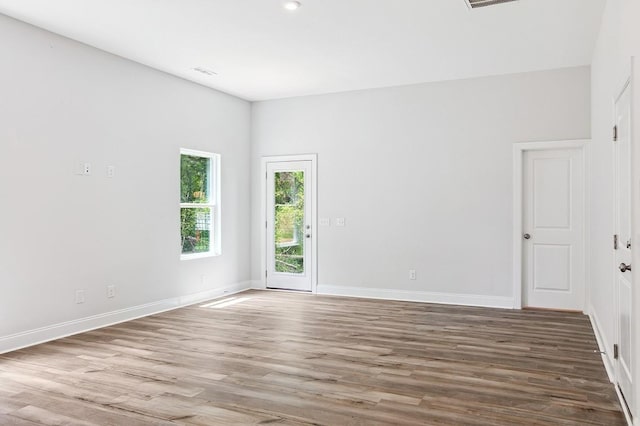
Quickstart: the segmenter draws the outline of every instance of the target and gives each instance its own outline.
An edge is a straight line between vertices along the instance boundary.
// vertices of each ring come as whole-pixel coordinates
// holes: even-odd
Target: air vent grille
[[[204,74],[208,76],[212,76],[217,75],[217,72],[213,71],[213,70],[201,67],[196,67],[198,68],[193,68],[193,72],[194,71]]]
[[[516,1],[518,0],[465,0],[468,6],[472,9],[489,6]]]

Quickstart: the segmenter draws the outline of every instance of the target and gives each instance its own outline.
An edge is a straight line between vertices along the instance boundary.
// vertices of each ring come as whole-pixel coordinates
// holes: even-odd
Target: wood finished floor
[[[377,425],[381,424],[464,425],[625,425],[612,385],[608,381],[588,319],[581,314],[504,310],[252,291],[204,305],[197,305],[105,328],[0,356],[0,425],[147,425],[196,424],[200,425],[269,424]]]

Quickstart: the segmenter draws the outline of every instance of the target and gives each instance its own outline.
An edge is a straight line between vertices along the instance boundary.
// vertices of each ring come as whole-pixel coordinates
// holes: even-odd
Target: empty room
[[[640,59],[640,1],[625,0],[0,0],[0,425],[619,425],[640,426],[640,279],[632,271],[640,257]]]

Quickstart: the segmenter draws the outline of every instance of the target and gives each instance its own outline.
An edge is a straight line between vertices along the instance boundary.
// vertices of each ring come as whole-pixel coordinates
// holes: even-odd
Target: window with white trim
[[[181,259],[187,259],[221,255],[220,211],[220,156],[217,154],[186,149],[180,149],[180,207],[181,229]]]

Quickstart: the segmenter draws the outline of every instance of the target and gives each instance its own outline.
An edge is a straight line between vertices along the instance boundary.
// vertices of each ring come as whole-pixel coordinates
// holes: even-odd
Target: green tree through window
[[[276,272],[295,273],[304,273],[304,172],[299,171],[275,173],[275,268]]]
[[[181,227],[181,246],[183,255],[207,253],[216,254],[215,227],[218,203],[216,197],[217,191],[212,190],[219,183],[214,181],[214,164],[218,158],[215,154],[199,153],[183,150],[181,157],[180,177]]]

